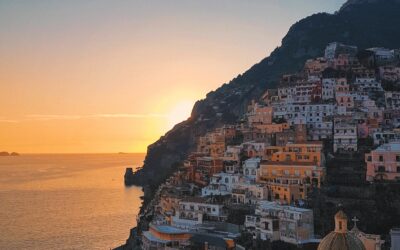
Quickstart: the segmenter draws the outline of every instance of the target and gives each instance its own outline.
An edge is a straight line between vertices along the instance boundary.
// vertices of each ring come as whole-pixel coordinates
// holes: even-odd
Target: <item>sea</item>
[[[136,168],[142,165],[145,155],[141,154],[39,154],[37,155],[23,155],[16,157],[0,157],[0,249],[110,249],[123,244],[128,237],[130,228],[136,226],[136,217],[140,209],[142,192],[141,187],[125,187],[123,178],[126,167]]]

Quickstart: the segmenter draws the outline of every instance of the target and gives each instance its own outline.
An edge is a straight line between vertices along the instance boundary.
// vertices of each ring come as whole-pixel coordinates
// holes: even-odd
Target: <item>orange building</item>
[[[267,151],[271,153],[269,159],[274,162],[289,162],[310,163],[314,163],[320,166],[324,166],[324,160],[322,150],[323,147],[322,142],[307,142],[309,143],[293,144],[288,144],[283,147],[272,147],[272,152],[271,150]]]
[[[215,174],[223,171],[224,166],[223,159],[218,157],[201,156],[194,159],[185,161],[185,166],[187,170],[188,180],[197,184],[201,186],[207,186],[211,177]]]
[[[249,111],[247,115],[248,117],[248,121],[250,127],[254,124],[271,124],[272,122],[273,112],[273,108],[269,106],[264,106],[254,102],[249,106]]]
[[[284,123],[278,124],[273,123],[271,124],[255,124],[254,127],[258,129],[261,133],[270,134],[274,133],[281,132],[286,129],[289,129],[290,127],[288,123]]]
[[[192,235],[186,230],[179,229],[171,226],[165,225],[160,225],[150,224],[149,231],[144,231],[142,237],[142,243],[143,241],[142,249],[146,250],[155,249],[180,249],[184,247],[189,245],[189,240]]]
[[[284,162],[262,161],[260,165],[257,182],[264,183],[268,186],[269,196],[272,200],[278,200],[283,203],[287,203],[289,204],[298,200],[307,198],[308,191],[313,187],[319,188],[323,179],[324,173],[324,169],[320,167],[315,163],[311,162]]]
[[[167,221],[170,221],[171,216],[175,215],[175,213],[179,208],[179,202],[183,197],[178,195],[172,194],[163,194],[162,196],[161,194],[159,205],[159,210],[158,212],[163,215]]]

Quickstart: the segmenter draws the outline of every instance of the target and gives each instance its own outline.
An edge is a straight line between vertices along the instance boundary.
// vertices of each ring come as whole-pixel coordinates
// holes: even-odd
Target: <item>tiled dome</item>
[[[333,231],[333,232],[329,233],[320,243],[318,247],[318,250],[365,250],[365,248],[363,244],[354,234],[350,232],[344,233],[339,233]]]
[[[317,250],[365,250],[365,247],[361,241],[357,237],[354,233],[347,230],[347,217],[344,212],[340,210],[335,216],[335,230],[327,235],[320,243]]]

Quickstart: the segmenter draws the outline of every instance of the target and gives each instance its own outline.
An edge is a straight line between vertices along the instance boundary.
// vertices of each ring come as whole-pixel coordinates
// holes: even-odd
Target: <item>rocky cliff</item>
[[[375,3],[382,3],[380,2],[388,3],[400,3],[400,0],[349,0],[341,7],[340,11],[343,11],[352,8],[357,8],[358,6],[359,5]]]
[[[208,93],[205,99],[196,102],[190,118],[176,126],[157,141],[149,146],[143,168],[130,179],[130,184],[156,186],[171,173],[195,146],[195,138],[209,130],[226,123],[234,123],[242,116],[249,102],[253,99],[258,99],[266,89],[275,86],[280,75],[298,71],[304,63],[306,59],[323,55],[324,48],[329,42],[336,41],[356,45],[360,48],[377,47],[400,48],[400,0],[349,0],[336,14],[318,13],[301,20],[293,25],[282,40],[281,46],[277,48],[267,57],[229,82],[224,84],[215,91]]]

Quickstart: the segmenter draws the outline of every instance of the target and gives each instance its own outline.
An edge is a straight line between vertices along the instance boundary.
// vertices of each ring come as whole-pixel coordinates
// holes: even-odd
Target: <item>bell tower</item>
[[[348,219],[345,213],[341,210],[340,211],[336,213],[335,218],[335,232],[340,233],[347,233],[347,223]]]

